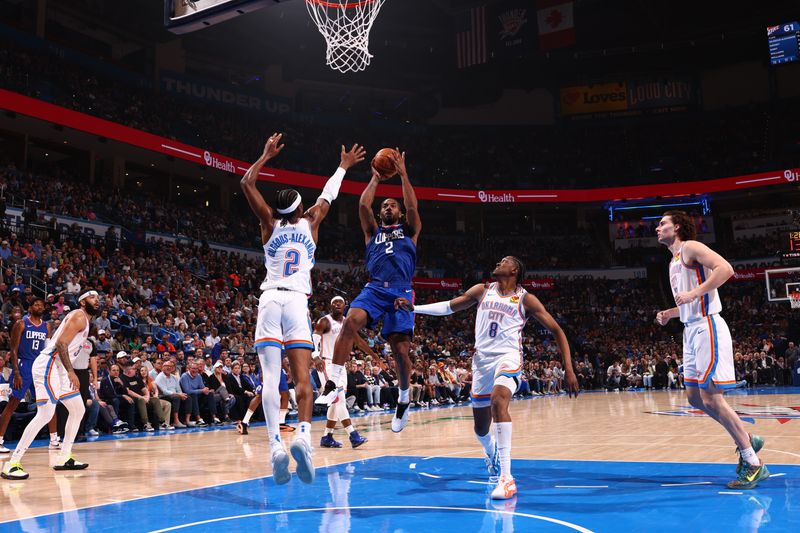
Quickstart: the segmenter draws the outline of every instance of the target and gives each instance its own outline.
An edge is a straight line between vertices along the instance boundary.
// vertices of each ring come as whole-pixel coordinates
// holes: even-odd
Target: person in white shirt
[[[216,328],[212,328],[211,333],[205,337],[205,346],[210,349],[214,347],[218,343],[222,340],[221,339],[218,334],[218,330]]]
[[[154,380],[160,394],[160,398],[171,403],[172,421],[172,425],[176,428],[184,428],[187,426],[180,422],[179,413],[182,408],[184,413],[188,413],[190,408],[190,400],[188,395],[181,390],[179,377],[174,373],[176,367],[174,362],[168,360],[163,363],[162,371]]]

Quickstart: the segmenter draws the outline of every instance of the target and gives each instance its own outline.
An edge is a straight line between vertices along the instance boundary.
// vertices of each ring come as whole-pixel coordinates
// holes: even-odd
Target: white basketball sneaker
[[[406,426],[408,422],[409,410],[408,411],[409,403],[397,403],[396,411],[391,423],[391,428],[393,432],[398,433],[402,431]]]
[[[296,474],[301,481],[308,484],[313,483],[315,476],[315,470],[313,462],[313,450],[310,444],[303,438],[296,438],[290,447],[290,452],[297,464]]]
[[[291,478],[291,474],[289,470],[289,457],[285,450],[282,447],[272,451],[272,457],[273,478],[276,484],[281,485],[288,483]]]
[[[500,476],[498,483],[491,493],[491,498],[494,500],[506,500],[514,497],[517,493],[516,483],[513,477],[509,476]]]
[[[2,439],[0,439],[0,454],[7,454],[11,452],[11,450],[5,447]]]

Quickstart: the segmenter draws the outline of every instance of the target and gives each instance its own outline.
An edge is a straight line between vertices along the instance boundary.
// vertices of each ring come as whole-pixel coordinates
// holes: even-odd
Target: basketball
[[[389,179],[397,174],[397,169],[393,159],[397,153],[396,149],[388,148],[383,148],[377,152],[377,153],[373,159],[371,165],[378,173],[382,179]]]

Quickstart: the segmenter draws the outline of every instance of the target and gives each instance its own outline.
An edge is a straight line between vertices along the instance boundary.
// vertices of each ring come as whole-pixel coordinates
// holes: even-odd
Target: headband
[[[94,290],[91,290],[84,293],[78,298],[78,302],[79,302],[88,297],[92,296],[99,297],[99,296],[98,292]]]
[[[338,296],[334,296],[331,300],[330,302],[332,305],[335,301],[340,300],[344,303],[345,303],[345,299],[343,297],[336,295]]]
[[[292,213],[297,209],[301,202],[301,197],[299,192],[294,202],[288,207],[284,209],[277,209],[278,213],[284,215]]]

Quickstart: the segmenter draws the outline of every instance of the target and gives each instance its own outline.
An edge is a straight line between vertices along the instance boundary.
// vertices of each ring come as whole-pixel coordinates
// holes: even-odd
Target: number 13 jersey
[[[504,296],[498,292],[498,284],[494,282],[487,286],[478,304],[475,326],[475,350],[482,355],[502,355],[522,352],[522,331],[527,320],[523,306],[523,300],[527,291],[523,288],[518,286],[515,293]]]

